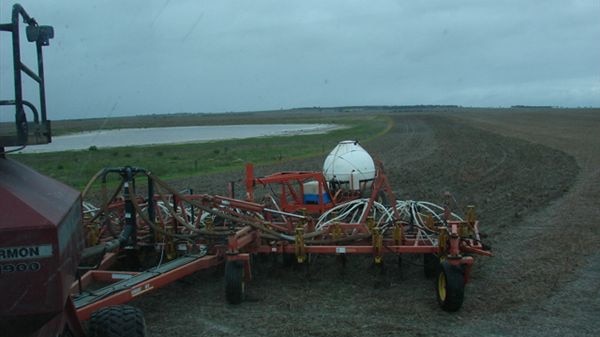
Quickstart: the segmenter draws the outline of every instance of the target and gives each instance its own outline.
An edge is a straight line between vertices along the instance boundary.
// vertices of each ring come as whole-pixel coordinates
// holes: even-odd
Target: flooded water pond
[[[217,140],[238,139],[268,136],[324,133],[339,127],[333,124],[262,124],[258,125],[232,125],[146,128],[102,130],[53,137],[51,144],[26,147],[21,153],[33,153],[75,150],[84,150],[94,146],[98,148],[105,148],[125,146],[203,142]]]

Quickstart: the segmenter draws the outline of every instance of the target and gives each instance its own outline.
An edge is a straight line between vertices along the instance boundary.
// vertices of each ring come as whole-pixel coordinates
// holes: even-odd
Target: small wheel
[[[100,309],[92,313],[88,326],[88,335],[91,337],[146,337],[146,326],[142,310],[128,305],[118,305],[116,306],[111,306]]]
[[[447,261],[443,261],[439,265],[436,282],[436,291],[438,303],[443,310],[451,312],[457,311],[461,308],[464,297],[464,289],[465,285],[463,272],[460,267],[452,265]]]
[[[233,304],[240,304],[244,300],[245,294],[244,270],[243,266],[243,262],[239,261],[227,261],[225,267],[225,289],[226,299],[228,303]]]
[[[439,259],[435,254],[427,253],[428,254],[423,254],[423,258],[424,274],[426,278],[431,279],[435,277],[436,275],[439,263]]]

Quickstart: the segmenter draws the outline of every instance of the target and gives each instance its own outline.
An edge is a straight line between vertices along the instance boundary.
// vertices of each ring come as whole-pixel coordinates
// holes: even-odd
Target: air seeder
[[[89,247],[115,246],[113,242],[125,233],[131,233],[126,249],[139,255],[142,251],[159,252],[161,261],[170,260],[174,263],[183,259],[193,259],[194,270],[225,262],[225,292],[228,303],[239,304],[244,300],[246,283],[251,280],[252,254],[277,254],[301,264],[310,262],[310,255],[329,254],[344,257],[351,254],[370,255],[375,265],[381,266],[386,255],[423,254],[424,275],[436,278],[437,301],[444,310],[455,311],[462,306],[465,285],[469,278],[474,254],[492,255],[482,243],[473,207],[468,207],[466,220],[452,212],[448,205],[440,206],[427,202],[397,200],[380,163],[375,163],[357,141],[343,141],[336,146],[326,159],[323,171],[291,171],[256,177],[251,163],[246,166],[245,199],[235,198],[235,187],[230,183],[228,196],[186,193],[178,191],[147,170],[130,167],[106,169],[99,172],[89,186],[100,179],[101,208],[86,203],[84,221]],[[102,299],[96,300],[89,295],[76,296],[75,304],[84,312],[106,305],[128,301],[130,294],[102,294]],[[160,287],[150,277],[136,286],[143,291]],[[83,278],[102,279],[107,272],[95,270],[86,274]],[[117,177],[113,185],[117,188],[109,192],[107,176]],[[89,298],[94,303],[86,309],[87,304],[78,298]],[[147,191],[144,197],[135,194],[135,188]]]
[[[96,173],[82,194],[7,157],[7,147],[45,144],[51,141],[51,125],[46,115],[44,75],[42,49],[54,35],[52,27],[39,25],[20,5],[14,5],[11,23],[0,24],[0,31],[11,33],[14,74],[14,100],[0,100],[0,106],[14,106],[14,121],[9,124],[0,119],[0,311],[0,331],[3,336],[60,336],[141,337],[146,335],[144,320],[139,310],[124,303],[202,269],[225,264],[225,299],[234,305],[243,302],[247,283],[251,280],[252,255],[277,254],[301,264],[308,264],[312,255],[369,255],[375,265],[381,266],[386,255],[422,254],[425,276],[435,278],[437,300],[444,310],[453,311],[460,309],[475,254],[492,255],[482,243],[473,207],[469,207],[465,220],[452,212],[448,203],[440,206],[427,202],[397,200],[383,169],[356,141],[340,142],[327,157],[322,171],[280,172],[261,177],[255,176],[253,165],[246,165],[245,196],[238,198],[231,183],[228,196],[183,192],[174,188],[146,169],[133,167],[105,168]],[[25,21],[27,40],[36,44],[37,72],[27,67],[20,59],[19,18]],[[23,72],[39,85],[39,102],[37,106],[23,97],[22,80]]]

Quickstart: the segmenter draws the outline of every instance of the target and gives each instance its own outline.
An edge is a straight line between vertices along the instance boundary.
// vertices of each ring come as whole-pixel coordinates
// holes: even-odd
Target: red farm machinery
[[[371,256],[374,265],[381,265],[386,255],[422,254],[425,275],[434,279],[438,304],[446,311],[457,311],[461,306],[475,255],[492,255],[482,243],[473,207],[468,208],[464,219],[451,211],[448,205],[440,206],[427,202],[397,200],[383,169],[356,141],[343,141],[326,158],[323,171],[304,171],[282,172],[256,178],[252,164],[246,166],[245,197],[237,198],[232,183],[226,196],[180,192],[144,168],[130,167],[105,168],[99,171],[81,193],[6,157],[8,147],[49,143],[51,139],[50,123],[46,116],[42,51],[54,34],[52,27],[39,25],[18,5],[14,5],[11,23],[0,25],[1,31],[12,33],[15,88],[15,100],[0,101],[1,106],[15,106],[15,118],[8,129],[2,122],[0,143],[0,331],[6,336],[145,336],[145,323],[140,311],[124,303],[197,271],[224,264],[225,299],[233,305],[244,301],[247,282],[251,281],[252,255],[276,254],[305,265],[313,255],[326,254],[344,257],[351,254]],[[36,44],[38,72],[33,71],[20,61],[19,18],[25,21],[27,40]],[[31,103],[23,99],[21,80],[22,72],[39,84],[40,111]],[[28,108],[33,118],[27,119],[24,108]]]

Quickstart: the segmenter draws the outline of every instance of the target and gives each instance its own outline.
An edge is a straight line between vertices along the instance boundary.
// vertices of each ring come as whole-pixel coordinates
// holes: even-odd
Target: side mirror
[[[30,25],[25,28],[28,42],[39,42],[43,46],[48,46],[50,39],[54,38],[54,30],[52,26],[36,26]]]

